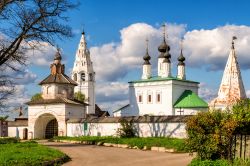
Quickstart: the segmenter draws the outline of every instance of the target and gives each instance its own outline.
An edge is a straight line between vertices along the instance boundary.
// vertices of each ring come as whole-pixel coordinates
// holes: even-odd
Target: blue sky
[[[69,24],[73,29],[75,35],[73,39],[58,42],[63,51],[64,59],[68,74],[73,66],[75,54],[83,26],[87,36],[87,40],[95,66],[96,73],[110,67],[106,64],[101,64],[111,56],[108,54],[113,54],[112,59],[115,54],[121,58],[126,57],[126,51],[122,50],[118,47],[128,48],[134,50],[135,61],[145,54],[144,44],[138,45],[134,44],[124,47],[126,39],[133,39],[133,30],[139,27],[141,32],[148,35],[153,34],[150,50],[152,59],[158,59],[157,47],[161,41],[161,31],[160,27],[163,22],[167,22],[167,31],[169,26],[169,42],[172,49],[173,65],[173,73],[176,72],[175,59],[178,55],[178,38],[184,36],[184,56],[186,56],[187,68],[187,79],[201,82],[203,97],[208,100],[212,96],[216,95],[230,48],[230,40],[233,35],[239,36],[236,44],[236,48],[239,53],[238,57],[241,66],[242,61],[242,74],[246,90],[250,95],[250,78],[248,78],[250,65],[250,60],[247,53],[250,54],[249,45],[243,45],[245,41],[250,45],[250,39],[245,37],[250,35],[250,15],[249,11],[250,1],[244,0],[185,0],[105,0],[82,0],[79,8],[66,14],[69,16]],[[127,103],[127,81],[141,78],[141,69],[140,62],[133,64],[126,60],[117,59],[121,65],[110,69],[110,74],[100,72],[97,80],[97,100],[105,109],[113,109]],[[28,70],[34,75],[29,84],[25,84],[23,92],[27,98],[40,91],[40,87],[36,84],[49,74],[49,65],[52,61],[54,51],[47,53],[52,56],[47,57],[48,65],[37,65],[33,64],[29,65]],[[144,43],[143,39],[149,36],[139,36],[137,42]],[[202,42],[197,43],[197,40],[193,40],[197,35]],[[98,88],[106,87],[106,91],[98,89]],[[115,102],[117,104],[111,108],[110,105]],[[132,56],[134,53],[128,52],[127,54]],[[208,97],[203,94],[207,93]],[[131,43],[136,42],[131,40]]]

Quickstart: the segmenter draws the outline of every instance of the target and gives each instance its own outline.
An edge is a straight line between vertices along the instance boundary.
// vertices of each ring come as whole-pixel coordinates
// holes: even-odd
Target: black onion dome
[[[185,62],[185,57],[183,56],[182,49],[179,57],[178,56],[178,61],[179,61],[178,65],[185,65],[184,60]]]
[[[166,52],[166,51],[168,47],[167,43],[166,45],[165,37],[163,41],[161,44],[158,48],[158,51],[161,52]]]
[[[61,54],[59,50],[56,51],[58,52],[56,52],[54,60],[61,60],[62,59]]]
[[[146,53],[144,57],[143,56],[144,62],[144,64],[150,64],[149,60],[152,58],[150,56],[147,50]]]
[[[160,53],[159,57],[157,58],[164,58],[164,54],[166,51],[170,51],[170,46],[166,44],[165,37],[163,41],[161,44],[158,48],[158,50]]]

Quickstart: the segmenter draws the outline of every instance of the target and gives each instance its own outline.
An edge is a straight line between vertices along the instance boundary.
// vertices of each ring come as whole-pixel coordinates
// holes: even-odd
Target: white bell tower
[[[75,88],[74,91],[75,93],[80,91],[81,93],[85,95],[85,102],[90,105],[88,107],[87,105],[86,113],[89,114],[95,114],[95,71],[94,73],[92,62],[90,58],[90,53],[87,47],[87,45],[84,32],[82,32],[82,34],[76,55],[71,77],[78,84]]]

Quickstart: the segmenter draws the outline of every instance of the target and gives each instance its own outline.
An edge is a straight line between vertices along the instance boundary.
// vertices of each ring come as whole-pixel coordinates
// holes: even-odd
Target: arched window
[[[50,86],[48,86],[46,92],[46,94],[49,94],[51,89]]]
[[[81,73],[81,80],[84,81],[85,81],[85,73]]]
[[[95,80],[93,78],[93,74],[91,72],[89,75],[90,82],[91,81]]]
[[[77,81],[77,74],[75,72],[74,77],[74,81]]]

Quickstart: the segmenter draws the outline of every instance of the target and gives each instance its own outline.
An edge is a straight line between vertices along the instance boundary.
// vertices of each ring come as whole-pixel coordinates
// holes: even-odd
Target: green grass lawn
[[[141,138],[137,137],[133,138],[127,138],[111,137],[107,137],[89,136],[83,136],[79,137],[55,137],[54,140],[66,140],[85,141],[90,142],[90,144],[95,144],[99,142],[107,143],[122,144],[126,144],[130,146],[131,147],[135,147],[136,145],[139,149],[143,149],[145,145],[149,150],[152,146],[163,147],[170,149],[175,149],[176,152],[186,152],[185,147],[185,139],[170,138],[162,137],[151,137]]]
[[[64,156],[65,161],[69,159],[65,154],[57,150],[46,147],[35,142],[24,142],[22,143],[14,143],[0,144],[0,165],[3,166],[36,166],[43,165],[44,162],[48,161],[52,161],[59,158],[63,158]]]

